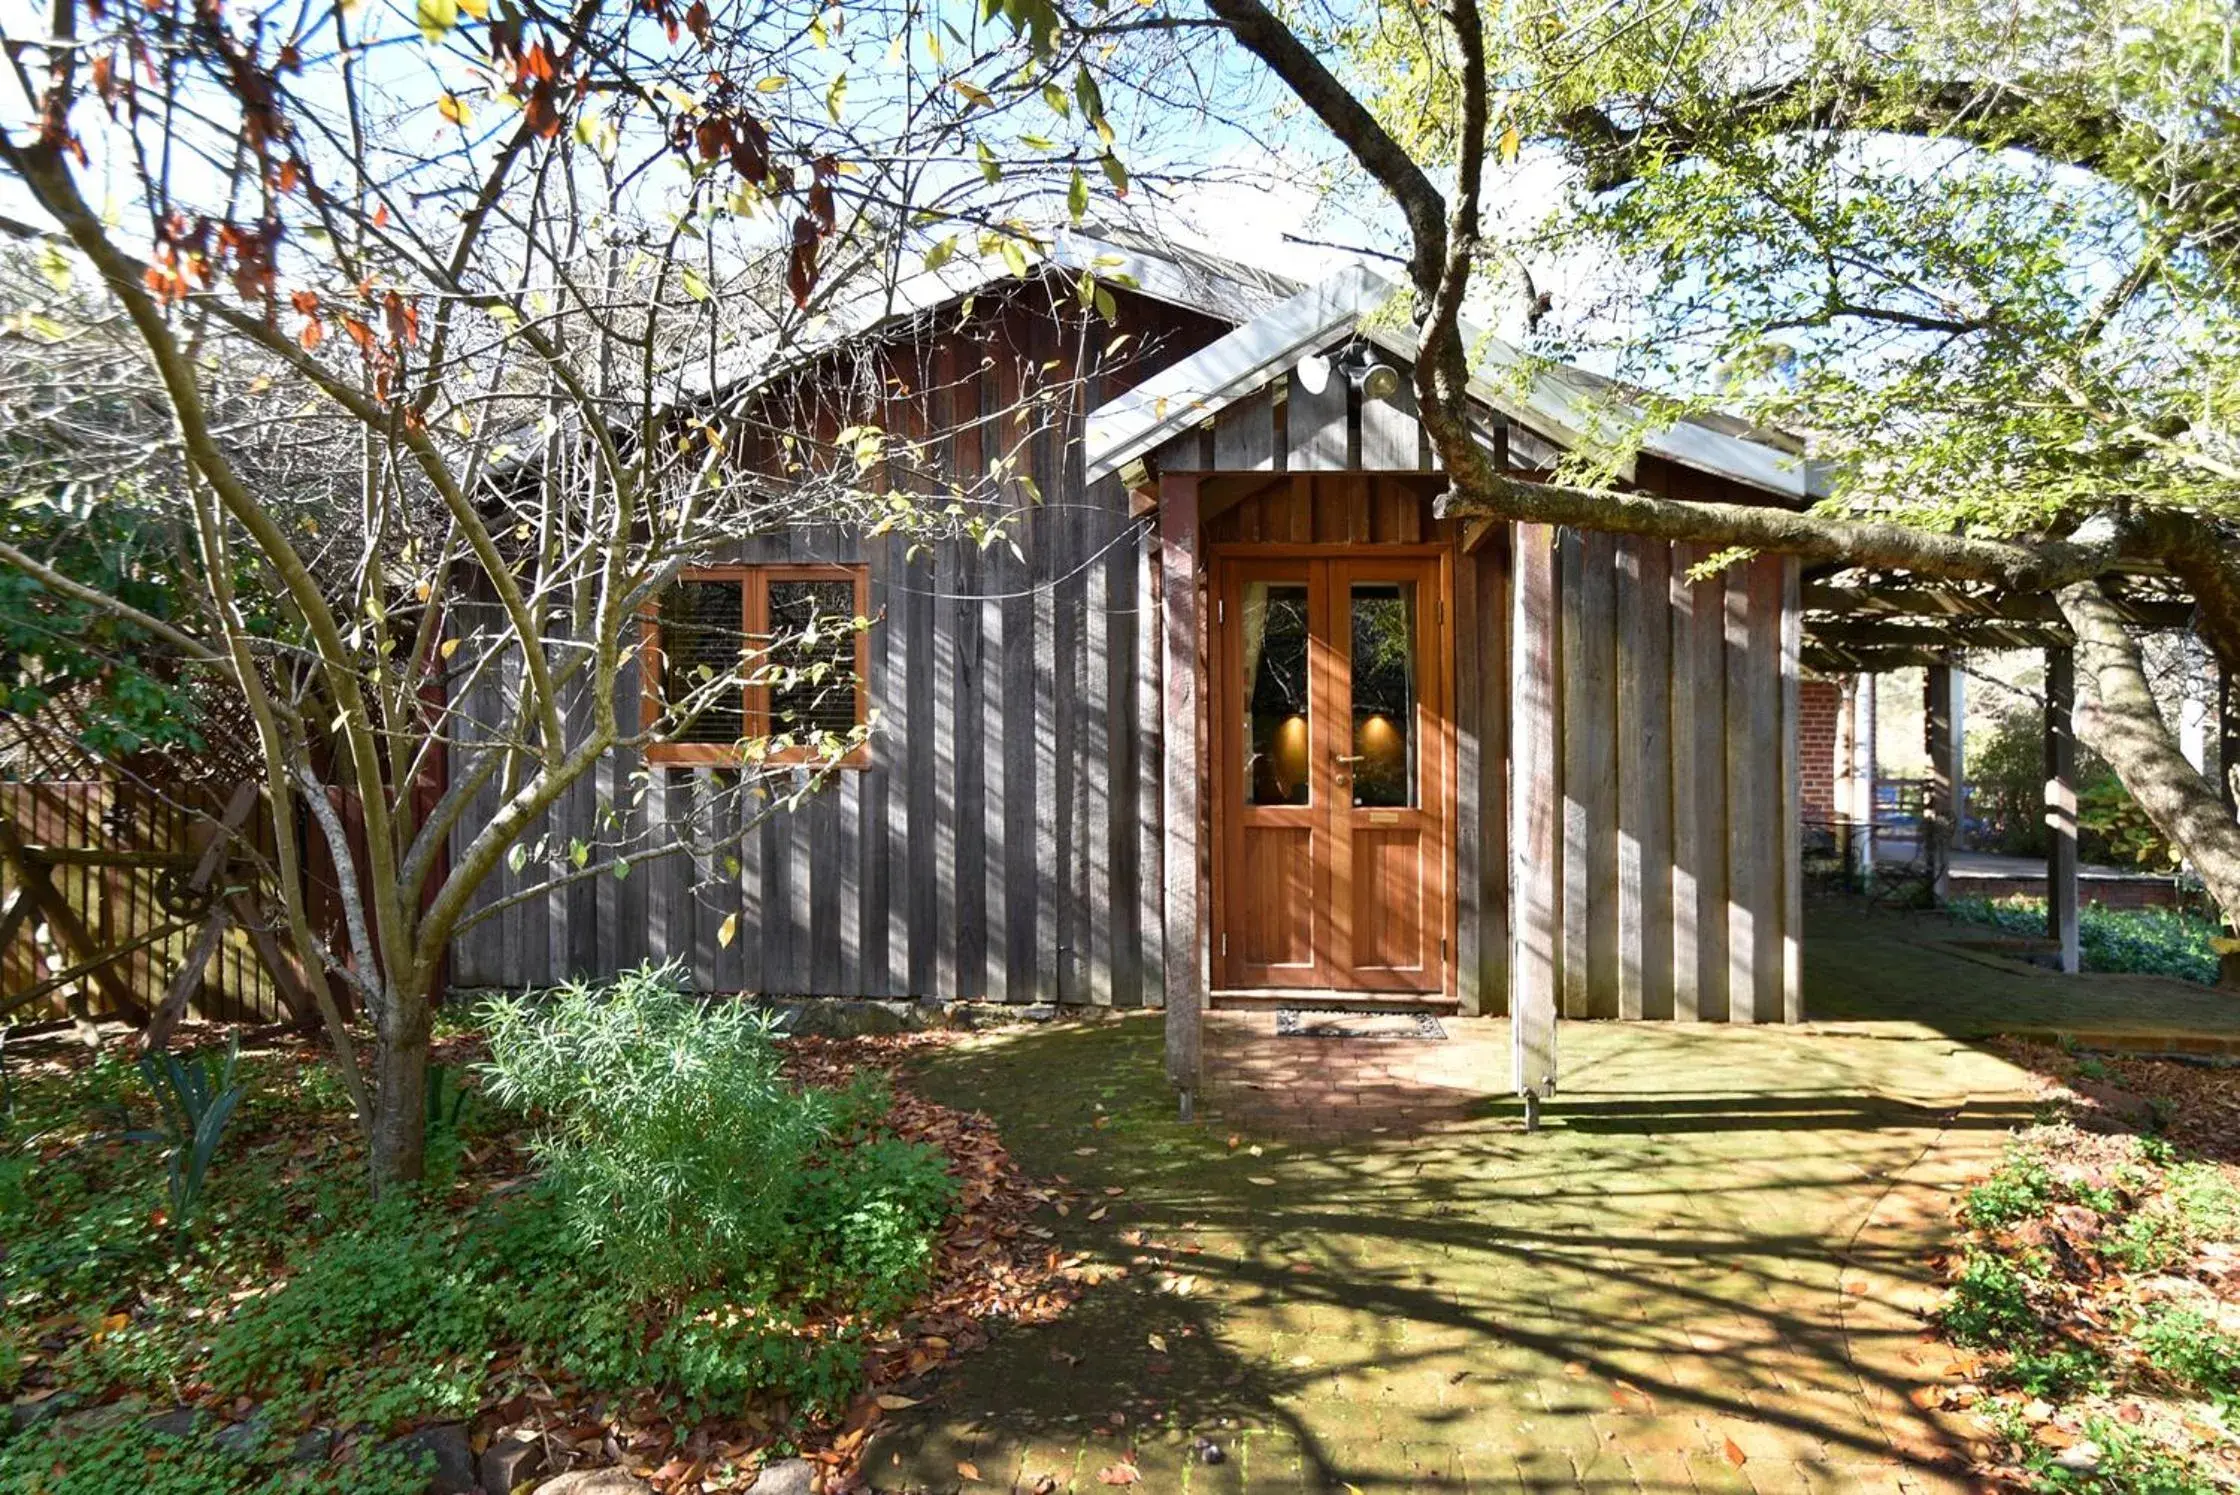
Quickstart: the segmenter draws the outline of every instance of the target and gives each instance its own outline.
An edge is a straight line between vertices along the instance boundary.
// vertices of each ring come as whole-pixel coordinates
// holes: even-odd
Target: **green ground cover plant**
[[[2063,1122],[2018,1133],[1998,1168],[1964,1196],[1957,1214],[1965,1233],[1950,1262],[1948,1290],[1936,1317],[1947,1340],[1979,1352],[1969,1391],[1961,1395],[2006,1446],[2006,1464],[1992,1473],[2028,1488],[2077,1495],[2203,1495],[2227,1487],[2219,1472],[2240,1458],[2240,1346],[2219,1295],[2229,1290],[2222,1265],[2240,1242],[2240,1183],[2226,1164],[2182,1156],[2165,1137],[2087,1133]]]
[[[234,1096],[224,1145],[196,1149],[192,1117],[155,1124],[178,1100],[163,1065],[147,1076],[109,1059],[21,1079],[17,1112],[0,1138],[0,1195],[9,1225],[0,1250],[0,1394],[51,1398],[71,1411],[11,1436],[0,1407],[0,1495],[145,1488],[163,1495],[283,1488],[286,1446],[305,1428],[337,1429],[341,1452],[307,1489],[402,1490],[425,1475],[368,1462],[387,1440],[429,1422],[462,1422],[542,1385],[633,1404],[681,1423],[754,1417],[766,1431],[838,1414],[865,1386],[867,1348],[929,1285],[937,1236],[960,1199],[945,1151],[895,1133],[892,1092],[877,1073],[832,1085],[791,1080],[779,1041],[741,1008],[686,996],[663,971],[641,971],[610,985],[493,1006],[486,1062],[451,1064],[431,1115],[429,1182],[367,1201],[360,1152],[339,1095],[294,1055],[179,1060],[205,1102]],[[179,1404],[254,1414],[272,1447],[216,1449],[205,1439],[96,1436],[102,1416],[143,1416]],[[138,1140],[153,1128],[187,1144],[189,1159]],[[173,1191],[185,1167],[195,1171],[186,1208]]]
[[[2079,911],[2079,933],[2083,965],[2087,971],[2163,975],[2214,986],[2218,980],[2219,956],[2212,942],[2221,935],[2217,923],[2209,917],[2181,910],[2162,908],[2115,910],[2089,904]],[[2041,937],[2047,932],[2045,900],[2017,896],[2003,899],[1954,898],[1945,905],[1945,911],[1957,920],[2024,937]]]

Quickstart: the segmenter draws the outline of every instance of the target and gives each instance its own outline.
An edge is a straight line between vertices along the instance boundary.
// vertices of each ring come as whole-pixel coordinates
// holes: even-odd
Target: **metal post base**
[[[1178,1090],[1180,1122],[1189,1123],[1194,1120],[1194,1090],[1188,1087],[1183,1087]]]
[[[1529,1091],[1524,1094],[1525,1122],[1525,1131],[1529,1134],[1537,1134],[1540,1129],[1540,1098],[1537,1093]]]

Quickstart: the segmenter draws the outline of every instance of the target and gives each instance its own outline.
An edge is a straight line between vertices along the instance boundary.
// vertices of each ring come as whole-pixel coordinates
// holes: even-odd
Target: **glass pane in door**
[[[1245,776],[1247,803],[1255,805],[1303,805],[1309,802],[1309,589],[1304,582],[1247,582],[1243,588],[1241,630],[1247,758]]]
[[[1412,582],[1360,582],[1351,587],[1352,804],[1363,807],[1414,807],[1418,802],[1415,727],[1416,596]]]

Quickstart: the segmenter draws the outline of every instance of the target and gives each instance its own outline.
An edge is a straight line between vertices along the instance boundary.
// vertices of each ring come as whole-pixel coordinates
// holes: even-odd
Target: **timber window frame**
[[[742,730],[733,741],[677,741],[658,737],[667,703],[663,689],[666,659],[662,637],[662,606],[673,590],[647,604],[641,613],[641,729],[650,736],[644,750],[646,761],[658,765],[744,767],[750,762],[740,743],[764,740],[788,728],[774,719],[773,687],[754,669],[741,689],[741,704],[734,714]],[[670,588],[693,584],[733,584],[739,588],[741,640],[765,651],[775,635],[771,621],[772,588],[790,583],[844,583],[850,586],[854,618],[869,618],[869,570],[862,564],[770,564],[691,567],[679,572]],[[861,769],[870,767],[869,743],[859,742],[837,757],[806,743],[776,748],[751,760],[756,765],[792,765]],[[853,729],[860,731],[868,721],[870,684],[870,630],[858,627],[853,636]]]

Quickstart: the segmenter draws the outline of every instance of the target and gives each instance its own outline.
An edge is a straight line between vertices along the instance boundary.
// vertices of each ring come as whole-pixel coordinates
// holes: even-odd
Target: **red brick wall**
[[[1810,678],[1800,681],[1798,720],[1802,817],[1808,822],[1833,820],[1836,816],[1835,787],[1842,690],[1836,681]]]

